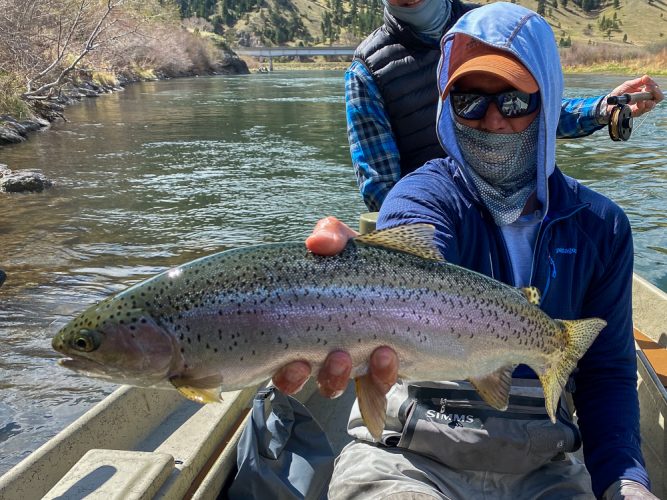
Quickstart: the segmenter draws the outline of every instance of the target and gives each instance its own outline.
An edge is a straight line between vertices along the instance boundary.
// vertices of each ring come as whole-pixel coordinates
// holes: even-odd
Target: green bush
[[[9,73],[0,73],[0,115],[9,115],[18,120],[28,118],[33,116],[30,106],[21,98],[21,93],[26,90],[16,75]]]

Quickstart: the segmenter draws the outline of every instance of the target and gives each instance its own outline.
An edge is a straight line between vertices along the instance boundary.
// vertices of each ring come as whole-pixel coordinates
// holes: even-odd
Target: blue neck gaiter
[[[449,19],[451,8],[451,0],[425,0],[413,7],[406,7],[391,5],[388,0],[383,0],[384,5],[387,12],[396,18],[410,25],[419,34],[432,39],[439,40],[443,33],[444,28]]]

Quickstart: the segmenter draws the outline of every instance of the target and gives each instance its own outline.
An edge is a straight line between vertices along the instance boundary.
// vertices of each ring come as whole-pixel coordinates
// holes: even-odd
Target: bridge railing
[[[240,55],[259,57],[301,56],[341,55],[353,56],[356,47],[346,46],[335,46],[333,47],[243,47],[233,48],[234,52]]]

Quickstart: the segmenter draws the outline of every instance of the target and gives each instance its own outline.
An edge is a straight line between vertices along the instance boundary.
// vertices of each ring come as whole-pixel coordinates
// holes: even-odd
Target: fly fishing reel
[[[612,141],[627,141],[631,136],[633,125],[632,113],[629,104],[635,103],[640,101],[653,99],[651,92],[639,92],[641,93],[624,94],[617,96],[611,96],[607,98],[607,105],[613,105],[609,118],[608,129],[609,135]]]

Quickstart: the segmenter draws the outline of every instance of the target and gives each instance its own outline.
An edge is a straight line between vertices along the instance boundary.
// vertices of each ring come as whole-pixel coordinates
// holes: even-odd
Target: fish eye
[[[81,330],[78,335],[71,342],[71,347],[79,351],[86,352],[90,352],[94,350],[98,347],[92,336],[90,331],[86,330]]]

